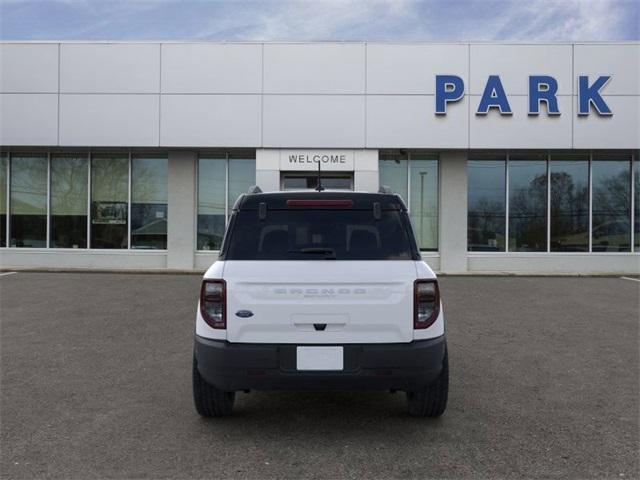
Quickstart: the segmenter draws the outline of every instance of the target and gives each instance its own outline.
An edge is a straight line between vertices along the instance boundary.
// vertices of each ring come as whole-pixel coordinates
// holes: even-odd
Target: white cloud
[[[628,11],[620,7],[625,3],[601,0],[529,0],[521,16],[517,8],[512,8],[510,12],[505,16],[505,20],[510,21],[519,26],[512,30],[510,35],[513,39],[539,41],[577,41],[582,40],[586,41],[607,40],[619,37],[621,26],[624,22],[624,15],[629,15]]]
[[[385,27],[384,23],[388,22],[392,25],[399,25],[409,17],[416,3],[403,0],[327,0],[321,1],[300,0],[283,2],[265,2],[264,7],[253,12],[249,10],[239,10],[237,4],[231,13],[238,15],[235,19],[228,16],[217,16],[211,20],[207,26],[197,32],[196,37],[212,37],[224,31],[227,35],[241,36],[247,40],[348,40],[360,35],[359,39],[365,39],[368,33],[376,32],[377,28]]]
[[[244,10],[234,18],[225,16],[215,18],[211,23],[197,33],[196,37],[215,38],[220,32],[249,40],[413,40],[420,41],[469,40],[557,41],[583,40],[588,41],[618,39],[624,34],[625,20],[633,22],[638,13],[638,3],[632,0],[452,0],[447,2],[428,0],[421,1],[401,0],[296,0],[284,2],[267,2],[256,12]],[[237,7],[231,13],[238,14]]]
[[[222,0],[0,0],[0,35],[4,38],[97,39],[236,40],[277,41],[346,40],[461,41],[486,40],[509,41],[582,41],[638,39],[640,35],[640,0],[288,0],[284,1],[266,0],[234,1]]]

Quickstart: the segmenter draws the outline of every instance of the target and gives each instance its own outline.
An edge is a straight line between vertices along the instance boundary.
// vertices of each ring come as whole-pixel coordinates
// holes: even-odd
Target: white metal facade
[[[169,235],[167,252],[37,250],[5,248],[0,254],[3,266],[134,268],[206,268],[216,255],[194,250],[196,160],[199,148],[256,148],[256,182],[267,188],[280,188],[280,151],[322,149],[354,152],[354,188],[368,191],[378,187],[378,149],[426,149],[440,153],[439,209],[440,229],[439,253],[428,254],[428,262],[442,271],[637,272],[640,268],[637,253],[618,254],[468,253],[466,249],[466,150],[535,149],[539,150],[640,149],[640,43],[519,44],[283,43],[25,43],[0,42],[0,145],[4,148],[162,148],[169,153]],[[560,116],[528,115],[528,75],[549,75],[557,79]],[[615,114],[577,116],[577,76],[611,75],[612,79],[600,93]],[[514,114],[475,115],[488,75],[499,75]],[[464,79],[464,97],[448,106],[446,115],[435,115],[435,75],[456,75]]]
[[[116,146],[305,148],[428,148],[432,149],[519,148],[581,149],[600,148],[640,148],[640,44],[390,44],[368,43],[301,44],[84,43],[4,43],[0,45],[2,112],[1,145],[86,146]],[[612,75],[602,95],[615,113],[610,119],[593,114],[583,119],[576,116],[577,75]],[[552,75],[558,82],[559,117],[527,116],[527,77],[536,74]],[[500,75],[514,112],[510,117],[474,115],[488,75]],[[455,74],[465,80],[465,98],[451,106],[445,118],[434,115],[435,74]]]

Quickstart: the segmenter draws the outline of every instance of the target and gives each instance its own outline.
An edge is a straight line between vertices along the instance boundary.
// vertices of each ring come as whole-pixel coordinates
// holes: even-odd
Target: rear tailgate
[[[248,343],[338,344],[355,343],[391,343],[410,342],[413,338],[413,283],[416,278],[414,262],[409,260],[391,261],[238,261],[225,261],[224,276],[227,286],[227,340],[231,342]],[[246,312],[236,315],[241,310],[249,311],[253,315],[248,317]]]

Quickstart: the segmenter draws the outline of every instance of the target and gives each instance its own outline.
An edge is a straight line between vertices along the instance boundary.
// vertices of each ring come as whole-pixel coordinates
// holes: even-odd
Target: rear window
[[[269,210],[266,219],[259,220],[258,211],[239,211],[234,213],[222,255],[225,260],[408,260],[414,259],[415,249],[410,239],[408,218],[405,212],[395,210],[391,211],[382,211],[380,219],[375,219],[372,210]]]

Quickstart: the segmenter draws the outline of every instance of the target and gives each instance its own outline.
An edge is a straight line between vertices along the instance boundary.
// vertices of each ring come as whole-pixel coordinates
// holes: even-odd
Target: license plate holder
[[[342,346],[298,346],[296,350],[296,368],[300,371],[340,371],[344,369],[344,350]]]

